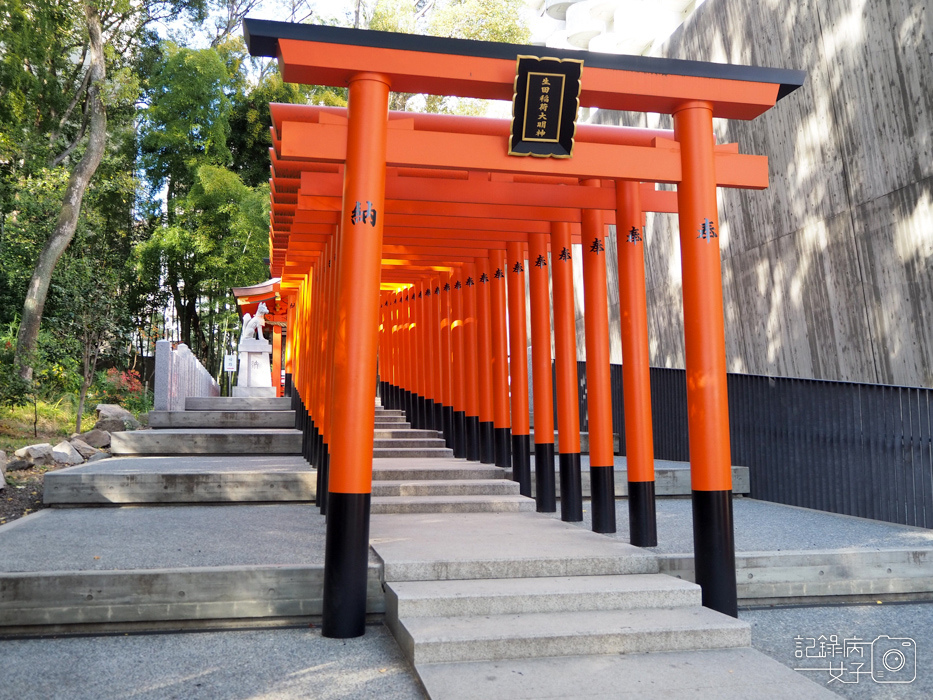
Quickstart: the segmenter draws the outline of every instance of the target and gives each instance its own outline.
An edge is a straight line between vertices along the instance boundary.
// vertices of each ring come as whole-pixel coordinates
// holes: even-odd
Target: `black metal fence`
[[[728,376],[732,463],[749,467],[752,498],[933,529],[933,389],[734,374]],[[688,461],[685,370],[651,368],[651,385],[655,458]],[[624,455],[624,420],[621,365],[611,365],[614,430],[619,434]],[[585,362],[578,363],[581,430],[587,430]]]

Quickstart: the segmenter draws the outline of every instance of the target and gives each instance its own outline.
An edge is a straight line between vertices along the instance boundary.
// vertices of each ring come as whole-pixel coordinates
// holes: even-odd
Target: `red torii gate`
[[[541,174],[584,181],[572,188],[589,206],[561,203],[580,210],[580,230],[601,240],[604,222],[597,210],[615,211],[620,232],[642,227],[638,195],[654,196],[637,182],[676,182],[682,248],[689,421],[697,571],[705,605],[735,615],[734,545],[732,541],[731,482],[716,190],[716,185],[763,187],[768,183],[765,158],[739,155],[735,146],[714,146],[711,117],[753,119],[802,83],[803,74],[791,71],[547,50],[546,56],[582,58],[585,64],[579,103],[583,106],[670,113],[674,118],[674,133],[652,134],[648,143],[626,130],[591,128],[618,134],[618,141],[587,140],[582,126],[572,159],[550,160],[508,157],[507,136],[486,120],[449,122],[424,115],[385,119],[389,90],[509,100],[512,95],[516,57],[529,47],[246,20],[245,31],[252,55],[277,56],[285,80],[350,87],[348,117],[321,110],[314,123],[280,120],[273,157],[272,269],[283,276],[282,289],[297,291],[292,370],[299,369],[296,387],[325,423],[319,429],[329,441],[328,522],[325,568],[324,635],[355,636],[363,633],[373,426],[371,379],[376,373],[383,239],[400,248],[390,254],[410,270],[397,282],[416,280],[455,255],[422,251],[422,242],[443,237],[452,248],[471,249],[478,239],[496,264],[504,264],[501,242],[506,241],[508,260],[524,261],[524,242],[537,258],[550,232],[554,249],[569,250],[576,221],[548,219],[547,229],[513,219],[500,226],[470,221],[471,228],[455,232],[448,218],[461,204],[515,206],[516,199],[497,200],[495,191],[528,185],[524,202],[547,208],[554,200],[529,193],[555,187],[537,179]],[[559,368],[574,357],[570,264],[553,268]],[[449,191],[432,207],[403,187],[412,167],[468,171],[465,182],[439,179]],[[327,170],[341,186],[339,208],[325,175],[308,179],[323,187],[306,195],[290,183],[301,170]],[[627,364],[647,370],[647,345],[624,349]],[[450,195],[463,187],[492,198],[473,203]],[[569,387],[558,378],[558,405],[576,404]],[[532,274],[533,328],[542,288]],[[585,271],[586,287],[599,288],[599,273]],[[455,367],[461,337],[451,334]],[[630,411],[626,398],[626,413],[645,417],[644,404]],[[608,194],[615,200],[609,207],[593,201]],[[459,402],[476,412],[475,395]],[[601,187],[601,178],[619,181],[616,187]],[[630,276],[644,278],[636,259]],[[606,405],[591,389],[590,401]],[[476,318],[472,307],[458,317]],[[400,170],[387,176],[387,165]],[[318,163],[297,164],[307,157]]]

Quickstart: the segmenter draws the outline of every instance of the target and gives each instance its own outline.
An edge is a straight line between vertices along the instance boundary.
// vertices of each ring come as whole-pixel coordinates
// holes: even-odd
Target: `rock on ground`
[[[53,448],[53,455],[56,462],[58,463],[72,466],[84,463],[85,459],[75,448],[69,441],[62,441]]]
[[[111,457],[111,454],[108,452],[98,451],[91,455],[87,459],[87,463],[91,463],[94,462]]]
[[[90,445],[79,437],[74,437],[69,440],[72,446],[83,458],[87,459],[94,454],[98,453],[98,449]]]
[[[6,471],[18,471],[30,469],[34,465],[28,460],[19,458],[15,458],[8,461],[5,466]]]
[[[15,456],[34,465],[50,465],[54,464],[53,448],[51,444],[47,443],[41,443],[24,447],[14,452]]]
[[[98,419],[94,429],[104,430],[111,432],[117,432],[129,430],[135,430],[141,427],[138,421],[136,421],[132,414],[116,404],[98,404],[96,408]]]
[[[80,435],[81,440],[92,447],[102,449],[110,445],[110,434],[104,430],[93,429]]]

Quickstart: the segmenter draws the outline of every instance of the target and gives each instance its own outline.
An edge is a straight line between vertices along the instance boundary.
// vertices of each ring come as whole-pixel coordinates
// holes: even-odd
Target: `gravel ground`
[[[33,467],[27,470],[13,471],[6,473],[6,485],[0,492],[0,525],[18,519],[24,515],[45,508],[42,502],[43,486],[43,476],[45,472],[55,469],[55,467]]]
[[[735,498],[733,502],[736,552],[751,552],[860,548],[868,550],[903,547],[933,548],[933,530],[835,514],[747,498]],[[692,506],[690,498],[659,498],[656,502],[657,512],[658,546],[648,549],[659,554],[689,553],[693,551]],[[616,499],[617,532],[610,536],[625,541],[629,540],[627,499]],[[591,504],[588,500],[583,503],[583,522],[573,524],[591,529]],[[560,503],[556,512],[548,515],[560,519]]]
[[[426,697],[414,673],[388,631],[381,625],[370,625],[362,638],[346,640],[324,639],[318,629],[250,630],[176,634],[131,635],[15,640],[0,640],[0,656],[3,660],[0,699],[41,700],[52,698],[87,700],[130,698],[137,700],[183,699],[188,700],[241,700],[260,698],[282,700],[313,698],[323,700],[378,698],[385,700],[422,700]]]
[[[740,610],[740,618],[751,623],[753,647],[791,668],[827,668],[832,665],[839,680],[834,680],[829,671],[800,671],[803,675],[826,686],[845,698],[881,700],[933,698],[933,603],[807,607]],[[853,652],[846,658],[844,650],[826,658],[813,658],[821,635],[827,638],[837,634],[837,642],[844,647],[844,641],[857,638],[871,645],[864,652],[864,659]],[[883,667],[884,654],[898,645],[903,638],[914,643],[904,648],[904,667],[880,682],[873,681],[872,658],[876,669]],[[801,637],[802,659],[795,658],[795,637]],[[888,655],[889,666],[900,657]],[[860,669],[854,665],[860,662],[866,664]],[[865,675],[854,675],[859,670]]]

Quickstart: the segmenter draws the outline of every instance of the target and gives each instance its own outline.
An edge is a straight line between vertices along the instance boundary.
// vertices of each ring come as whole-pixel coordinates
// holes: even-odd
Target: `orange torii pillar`
[[[339,330],[334,357],[333,424],[340,427],[332,435],[324,572],[322,633],[325,637],[342,638],[361,636],[365,632],[374,424],[373,384],[375,378],[385,192],[385,163],[389,80],[380,74],[362,73],[354,75],[349,82],[347,143],[340,234],[336,304],[331,310]]]
[[[410,301],[410,287],[402,297],[401,310],[403,320],[402,351],[402,361],[404,370],[405,410],[407,420],[412,426],[416,426],[416,420],[415,415],[417,402],[414,372],[413,329],[414,322],[412,305]]]
[[[463,296],[464,303],[463,307],[465,327],[464,340],[464,375],[466,399],[466,458],[471,461],[480,461],[478,369],[478,360],[477,356],[478,340],[476,314],[476,263],[468,263],[464,265]]]
[[[432,376],[431,359],[428,344],[428,335],[426,325],[426,312],[424,294],[424,282],[420,279],[416,285],[418,290],[415,303],[418,309],[416,325],[418,345],[417,359],[419,363],[420,399],[421,429],[431,429],[433,425],[433,407],[431,383]]]
[[[535,491],[537,512],[556,512],[554,431],[553,412],[553,385],[551,359],[550,300],[548,269],[548,235],[535,233],[529,235],[529,274],[532,345],[532,369],[535,430]]]
[[[582,499],[578,389],[571,230],[570,223],[553,221],[551,237],[553,294],[556,358],[556,376],[560,481],[561,520],[571,522],[583,521]]]
[[[272,344],[273,349],[272,353],[271,382],[272,386],[275,390],[277,398],[284,395],[282,383],[282,326],[277,323],[272,328],[273,341]]]
[[[677,189],[682,266],[688,424],[692,495],[696,582],[701,586],[703,606],[737,617],[737,597],[732,500],[732,482],[719,230],[711,104],[692,100],[681,105],[673,114],[675,135],[681,146],[682,179]]]
[[[424,365],[423,320],[421,316],[420,291],[418,283],[410,288],[410,305],[413,323],[411,333],[411,357],[413,373],[413,428],[420,429],[425,429],[425,419],[426,399],[424,381]]]
[[[510,356],[511,438],[513,480],[519,483],[521,496],[531,497],[530,438],[528,395],[527,338],[525,289],[525,259],[523,243],[509,242],[507,246],[509,340]]]
[[[616,186],[617,200],[616,229],[623,366],[623,401],[624,405],[630,541],[633,545],[645,547],[657,546],[653,436],[650,385],[649,350],[644,253],[644,215],[641,208],[639,183],[631,181],[617,181]]]
[[[389,304],[388,295],[382,293],[380,297],[381,303],[381,336],[379,354],[379,375],[380,379],[379,394],[383,408],[389,408],[390,401],[389,394],[393,373],[391,344],[392,336],[392,314]]]
[[[334,354],[336,350],[337,327],[335,321],[334,314],[328,314],[325,309],[333,309],[336,303],[337,285],[337,251],[339,243],[335,235],[330,241],[330,255],[327,260],[327,283],[326,298],[319,306],[318,312],[323,320],[323,325],[327,329],[324,334],[324,344],[319,362],[321,369],[317,376],[317,380],[320,390],[316,392],[312,391],[312,396],[317,393],[317,412],[321,417],[321,435],[318,456],[321,484],[321,515],[327,515],[327,501],[329,494],[327,488],[331,454],[329,449],[334,407]]]
[[[296,298],[293,294],[286,297],[286,324],[285,347],[285,395],[291,397],[293,394],[293,368],[295,349],[294,341],[296,334],[295,316]]]
[[[436,317],[433,313],[431,280],[422,280],[423,291],[422,308],[422,322],[424,327],[425,375],[426,397],[425,428],[431,430],[438,430],[440,426],[435,419],[436,408],[441,404],[437,392],[439,386],[435,379],[435,366],[438,361],[437,356],[436,330],[435,325]]]
[[[508,361],[506,307],[506,251],[495,249],[490,251],[490,268],[492,272],[490,285],[492,356],[492,368],[494,419],[495,465],[507,469],[511,467],[511,450],[508,375]]]
[[[614,437],[613,432],[608,313],[608,295],[606,274],[605,229],[603,211],[585,208],[581,213],[586,363],[586,375],[592,519],[592,531],[602,533],[616,533],[616,519],[614,473]],[[585,180],[582,185],[600,187],[599,180]]]
[[[441,391],[443,406],[443,431],[446,444],[449,449],[454,449],[454,413],[452,385],[452,350],[451,331],[452,315],[450,305],[450,273],[443,273],[438,280],[438,316],[440,341],[439,345],[440,351]]]
[[[462,282],[463,276],[462,268],[455,268],[452,272],[449,283],[451,310],[450,339],[451,347],[451,381],[454,412],[453,436],[454,440],[454,458],[466,458],[466,393],[464,385],[464,341],[463,286]]]
[[[490,296],[489,285],[491,272],[488,258],[476,258],[476,268],[478,276],[476,289],[477,305],[478,346],[479,368],[478,376],[479,390],[479,417],[480,463],[495,464],[494,415],[492,380],[492,369],[490,361],[492,357],[492,341],[490,319]]]
[[[440,301],[440,289],[437,278],[432,278],[427,281],[430,294],[428,307],[429,319],[429,328],[431,336],[431,342],[433,349],[433,369],[434,411],[433,420],[434,430],[439,432],[443,430],[443,419],[444,403],[443,388],[439,309]]]

